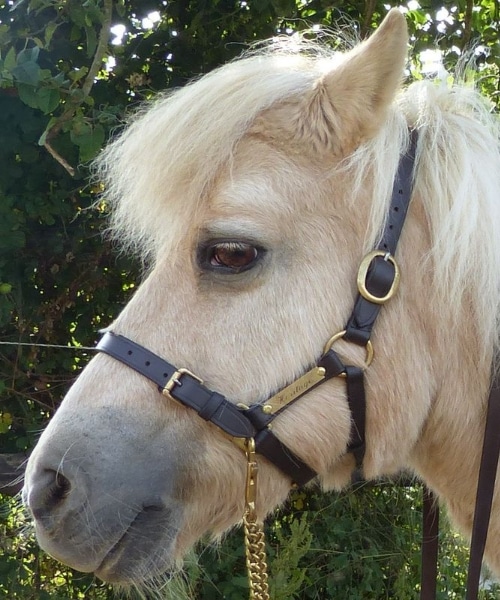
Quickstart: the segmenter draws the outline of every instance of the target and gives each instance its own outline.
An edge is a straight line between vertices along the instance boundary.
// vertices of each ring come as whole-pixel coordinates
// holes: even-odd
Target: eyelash
[[[231,274],[237,274],[252,269],[261,259],[265,253],[265,249],[250,242],[239,240],[219,240],[217,241],[207,242],[201,245],[198,251],[198,263],[202,269]]]

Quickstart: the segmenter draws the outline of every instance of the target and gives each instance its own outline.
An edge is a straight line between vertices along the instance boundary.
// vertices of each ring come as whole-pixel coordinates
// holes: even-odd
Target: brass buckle
[[[360,295],[367,300],[376,304],[382,305],[392,298],[396,292],[398,288],[400,280],[400,270],[393,256],[388,252],[381,250],[374,250],[365,256],[360,265],[357,277],[357,285]],[[381,257],[392,264],[394,268],[394,278],[391,286],[386,295],[380,297],[376,296],[369,292],[366,286],[366,281],[367,273],[372,262],[375,257]]]
[[[184,375],[189,375],[201,384],[203,384],[203,380],[187,369],[181,368],[174,372],[167,382],[162,390],[162,394],[167,397],[175,401],[178,401],[172,397],[171,393],[173,389],[176,385],[182,386],[182,382],[180,381],[180,377]]]
[[[323,354],[326,354],[332,347],[334,343],[345,336],[347,330],[342,330],[331,337],[327,342],[324,347]],[[374,352],[373,345],[369,339],[365,347],[366,351],[366,355],[364,369],[368,368],[371,364],[373,360],[374,356]],[[342,373],[338,376],[345,377],[345,373]]]

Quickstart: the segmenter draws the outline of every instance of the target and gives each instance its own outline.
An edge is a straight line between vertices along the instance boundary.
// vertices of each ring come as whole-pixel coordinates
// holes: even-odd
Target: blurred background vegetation
[[[179,86],[241,53],[249,43],[281,33],[286,35],[315,26],[346,30],[363,38],[375,27],[395,2],[299,0],[0,0],[0,487],[0,570],[0,599],[102,599],[114,597],[110,588],[97,580],[62,567],[38,550],[16,501],[24,460],[71,382],[86,363],[100,327],[108,324],[124,305],[140,279],[140,267],[116,251],[101,237],[106,206],[93,206],[96,191],[89,183],[89,163],[131,109],[154,96],[158,90]],[[419,485],[404,487],[360,485],[341,495],[296,491],[287,506],[268,523],[271,579],[274,600],[342,598],[346,600],[411,599],[418,597],[421,500]],[[453,68],[467,50],[476,63],[479,87],[498,106],[500,94],[499,0],[439,2],[411,0],[401,6],[407,15],[414,50],[409,68],[412,78]],[[209,548],[187,561],[187,575],[163,595],[171,598],[174,589],[195,599],[241,599],[247,595],[242,539],[237,531],[216,548]],[[439,599],[463,598],[467,552],[463,541],[446,527],[441,534]],[[483,598],[500,598],[499,590],[483,591]]]

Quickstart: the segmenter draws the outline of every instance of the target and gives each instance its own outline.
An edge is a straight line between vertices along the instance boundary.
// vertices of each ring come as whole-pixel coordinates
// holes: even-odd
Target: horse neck
[[[451,328],[451,318],[445,319],[442,328],[446,329],[447,320],[450,327],[448,341],[442,340],[439,350],[433,356],[436,389],[431,408],[420,438],[412,456],[412,466],[429,487],[434,490],[446,506],[451,519],[468,538],[471,532],[476,495],[476,488],[484,434],[486,407],[491,378],[491,362],[493,358],[493,351],[486,353],[486,359],[480,340],[474,334],[474,322],[464,306],[459,312],[459,323],[454,320]],[[490,542],[486,550],[487,561],[496,572],[500,572],[500,548],[495,548],[492,543],[500,534],[499,486],[497,484],[496,505],[492,513],[489,538]],[[457,335],[454,340],[451,331]]]
[[[397,465],[401,460],[418,474],[439,496],[447,506],[452,519],[467,536],[471,532],[480,459],[485,423],[485,412],[491,377],[491,370],[494,353],[494,335],[485,338],[483,306],[480,295],[473,285],[463,290],[460,298],[455,297],[452,302],[440,291],[431,297],[435,274],[431,260],[421,260],[427,255],[432,235],[429,230],[427,212],[417,191],[398,253],[404,283],[394,301],[382,313],[374,333],[378,361],[371,382],[373,404],[384,403],[385,411],[383,418],[377,417],[368,395],[368,410],[372,415],[372,450],[368,444],[367,467],[373,469],[367,476],[377,476]],[[493,512],[489,540],[497,539],[500,534],[500,509],[497,498],[497,510]],[[489,562],[496,572],[500,572],[500,553],[489,547],[486,553]]]

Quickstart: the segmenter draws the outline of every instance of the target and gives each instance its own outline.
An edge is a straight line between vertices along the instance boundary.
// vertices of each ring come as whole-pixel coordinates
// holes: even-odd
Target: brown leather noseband
[[[412,193],[417,134],[411,131],[409,150],[401,157],[395,181],[386,221],[379,245],[362,260],[357,277],[358,294],[350,317],[344,329],[330,338],[317,362],[300,377],[262,403],[257,403],[250,406],[236,405],[217,392],[208,389],[198,377],[188,370],[176,367],[145,348],[123,336],[108,331],[99,342],[96,349],[109,355],[153,381],[165,396],[193,410],[202,418],[218,427],[243,450],[245,440],[255,439],[255,452],[262,455],[289,477],[292,483],[302,486],[318,475],[275,435],[271,427],[272,421],[284,410],[313,389],[332,378],[339,377],[345,378],[347,397],[351,413],[351,435],[346,451],[354,456],[358,471],[362,469],[365,447],[366,404],[364,382],[364,371],[374,357],[370,337],[380,309],[396,292],[399,281],[399,269],[394,257],[409,206]],[[478,500],[474,519],[478,521],[478,507],[482,507],[479,512],[487,511],[487,522],[480,518],[478,528],[474,525],[467,596],[466,600],[476,600],[479,581],[478,568],[481,564],[488,526],[494,482],[480,483],[485,479],[491,478],[491,465],[478,484]],[[366,363],[363,367],[345,364],[333,347],[340,338],[366,348]],[[435,596],[435,567],[429,564],[428,554],[424,554],[421,600],[429,600]],[[487,459],[483,454],[482,471],[485,460],[496,467],[500,443],[498,433],[494,441],[489,440],[490,435],[485,437]],[[431,501],[424,517],[431,525],[436,522],[435,503]],[[437,554],[437,546],[423,544],[424,549],[429,546],[432,555]],[[498,430],[500,415],[495,415],[489,422],[493,420]],[[427,539],[437,538],[431,529],[427,531]],[[497,396],[492,404],[500,406],[500,400]]]

